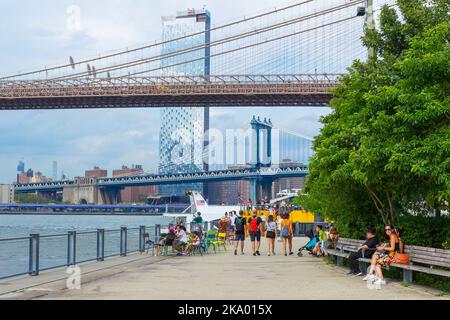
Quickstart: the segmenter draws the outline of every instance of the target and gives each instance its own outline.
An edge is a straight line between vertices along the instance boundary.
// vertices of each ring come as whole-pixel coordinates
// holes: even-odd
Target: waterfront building
[[[132,187],[125,187],[121,192],[120,198],[122,203],[136,203],[141,202],[142,198],[145,198],[149,196],[158,194],[159,189],[158,186],[134,186]],[[132,176],[136,176],[144,174],[143,165],[132,165],[131,169],[130,167],[124,166],[120,169],[113,170],[112,176],[115,177]]]
[[[203,107],[169,108],[161,108],[161,123],[159,141],[159,173],[163,174],[206,171],[208,170],[205,152],[208,144],[208,138],[206,134],[209,128],[209,106]],[[162,59],[160,64],[163,68],[162,75],[203,75],[208,76],[210,72],[210,49],[208,45],[210,41],[210,28],[211,22],[210,13],[205,9],[197,10],[192,9],[184,12],[179,12],[174,16],[166,16],[162,18],[163,41],[168,41],[189,34],[199,33],[198,35],[167,43],[163,45],[161,55],[201,45],[201,49],[183,54]],[[161,186],[161,194],[183,195],[188,190],[197,190],[204,193],[203,184],[182,184],[174,186]],[[178,64],[178,62],[196,60],[185,64]]]
[[[220,204],[228,205],[245,204],[250,197],[250,182],[247,180],[233,180],[231,181],[226,181],[212,182],[208,183],[208,203],[212,205],[222,205]],[[241,169],[247,169],[252,167],[249,165],[242,166],[228,166],[228,169],[232,170]]]
[[[98,178],[107,177],[107,170],[99,168],[98,166],[95,166],[93,169],[85,171],[85,177],[88,178]]]
[[[0,185],[0,204],[13,204],[14,202],[14,186],[12,185]]]

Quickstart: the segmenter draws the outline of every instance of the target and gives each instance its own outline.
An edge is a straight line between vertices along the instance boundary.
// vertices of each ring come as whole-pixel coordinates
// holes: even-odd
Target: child
[[[191,236],[191,241],[187,246],[185,252],[185,253],[189,255],[193,252],[194,248],[198,246],[200,243],[199,233],[196,231],[194,231]]]

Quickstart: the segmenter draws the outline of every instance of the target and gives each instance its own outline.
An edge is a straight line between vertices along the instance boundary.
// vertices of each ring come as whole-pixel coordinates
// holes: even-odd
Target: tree
[[[361,219],[361,214],[376,224],[379,218],[386,224],[395,224],[399,215],[416,206],[438,211],[447,208],[450,197],[449,161],[450,157],[449,132],[450,101],[448,96],[450,75],[449,26],[449,2],[444,0],[397,0],[401,15],[401,20],[395,9],[386,6],[382,8],[378,29],[365,29],[364,44],[374,49],[375,55],[366,62],[356,61],[348,71],[335,91],[331,103],[332,113],[320,119],[324,125],[314,144],[315,155],[311,161],[305,190],[307,194],[297,199],[306,209],[322,212],[337,219]]]

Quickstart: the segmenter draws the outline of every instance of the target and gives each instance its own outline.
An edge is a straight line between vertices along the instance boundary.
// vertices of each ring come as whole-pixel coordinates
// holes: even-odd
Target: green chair
[[[223,247],[226,252],[227,250],[227,236],[226,232],[220,232],[219,234],[218,232],[217,238],[213,243],[214,245],[214,249],[216,246],[220,249],[221,245]]]
[[[213,230],[209,230],[206,236],[205,243],[206,252],[209,254],[210,252],[210,247],[212,247],[214,251],[215,254],[216,252],[216,248],[215,243],[217,239],[217,235],[216,231]]]

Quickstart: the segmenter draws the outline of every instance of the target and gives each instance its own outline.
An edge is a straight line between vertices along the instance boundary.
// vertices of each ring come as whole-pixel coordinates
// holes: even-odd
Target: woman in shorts
[[[267,244],[268,256],[270,256],[272,251],[272,255],[275,255],[274,247],[275,243],[277,224],[274,220],[274,216],[270,215],[267,222],[266,223],[266,234]]]

